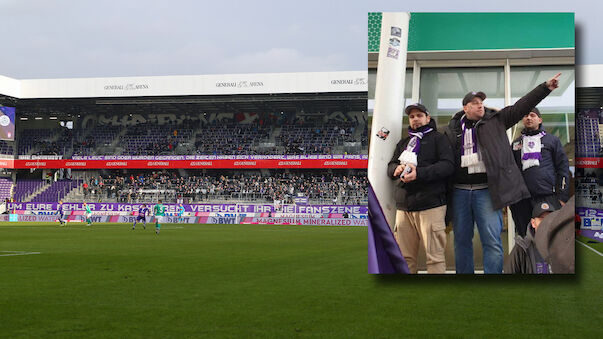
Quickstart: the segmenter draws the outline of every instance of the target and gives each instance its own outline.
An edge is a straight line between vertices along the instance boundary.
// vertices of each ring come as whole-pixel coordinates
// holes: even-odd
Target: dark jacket
[[[551,213],[544,218],[539,226],[535,236],[535,242],[537,250],[550,265],[552,273],[561,274],[571,274],[575,273],[575,234],[574,225],[575,199],[573,196],[561,209]]]
[[[403,138],[397,145],[392,158],[388,165],[387,175],[394,180],[395,187],[394,192],[397,209],[407,211],[421,211],[441,206],[446,204],[446,185],[448,177],[454,172],[454,156],[450,145],[443,134],[437,132],[435,121],[433,118],[428,125],[435,130],[426,134],[420,142],[420,148],[417,158],[417,170],[416,168],[417,179],[411,182],[407,183],[402,182],[399,177],[394,177],[393,174],[396,168],[401,163],[398,159],[401,154],[405,149],[411,137]]]
[[[512,147],[517,165],[521,171],[526,185],[529,191],[533,197],[542,196],[556,195],[559,200],[566,202],[569,198],[569,182],[570,180],[568,159],[558,138],[551,134],[547,134],[541,138],[541,154],[540,165],[531,167],[523,171],[521,160],[522,137],[517,138],[513,143]],[[542,129],[535,131],[539,133]]]
[[[521,173],[516,164],[507,135],[506,130],[516,124],[551,92],[543,82],[511,106],[506,107],[498,111],[486,108],[484,117],[476,123],[477,139],[487,174],[489,191],[494,209],[499,209],[530,197],[530,194],[524,182]],[[460,119],[464,114],[463,110],[454,115],[445,131],[445,133],[455,152],[456,170],[460,170],[460,149],[462,145],[462,135]]]
[[[514,274],[518,273],[527,274],[543,274],[550,273],[549,265],[542,257],[536,248],[534,240],[535,230],[531,225],[528,225],[526,236],[522,237],[518,235],[515,238],[515,244],[509,256],[509,259],[505,267],[504,272]]]

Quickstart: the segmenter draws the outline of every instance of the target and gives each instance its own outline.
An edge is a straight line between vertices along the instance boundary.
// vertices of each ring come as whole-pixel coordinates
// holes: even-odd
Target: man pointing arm
[[[511,127],[554,90],[558,85],[560,73],[535,88],[512,105],[497,111],[483,106],[487,95],[482,92],[469,92],[463,99],[463,109],[453,116],[445,133],[455,152],[456,162],[452,193],[452,207],[455,247],[455,261],[457,273],[474,273],[473,250],[473,227],[477,225],[483,249],[484,267],[485,273],[502,273],[503,259],[502,240],[500,234],[503,228],[502,217],[502,208],[531,196],[516,165],[506,132],[507,128]]]

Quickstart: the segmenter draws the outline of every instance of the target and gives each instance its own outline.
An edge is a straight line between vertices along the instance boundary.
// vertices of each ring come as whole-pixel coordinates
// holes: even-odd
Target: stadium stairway
[[[86,128],[78,132],[81,134],[74,136],[75,141],[78,142],[82,142],[88,138],[88,137],[94,129],[95,128]]]
[[[81,202],[85,201],[82,189],[82,185],[78,185],[77,187],[73,189],[63,197],[63,200],[67,202],[72,202],[74,201]]]
[[[127,128],[121,128],[120,132],[117,134],[115,138],[110,145],[112,147],[116,147],[120,144],[123,137],[124,137],[128,130]]]
[[[31,198],[31,201],[48,202],[55,202],[59,200],[64,198],[64,196],[79,185],[79,182],[70,180],[58,180],[49,185],[45,190],[43,190],[36,195]]]
[[[269,142],[272,143],[276,144],[276,137],[279,136],[280,136],[282,129],[281,127],[275,127],[273,131],[270,135],[269,138]]]
[[[195,144],[195,140],[199,139],[203,137],[204,129],[205,128],[201,126],[199,127],[193,131],[191,138],[192,143],[193,145]]]
[[[363,121],[361,121],[356,128],[353,135],[354,140],[360,140],[361,138],[362,133],[366,127],[366,123]]]
[[[22,202],[31,202],[34,197],[44,191],[51,186],[48,184],[44,183],[37,189],[30,194],[26,196],[22,199],[21,198]]]
[[[122,155],[124,151],[124,147],[122,147],[122,143],[121,142],[123,138],[126,134],[128,130],[127,128],[121,128],[119,132],[114,139],[107,148],[108,148],[112,149],[112,153],[104,153],[107,154]]]
[[[177,144],[175,150],[177,155],[178,154],[194,154],[195,152],[195,146],[194,148],[196,138],[195,134],[193,131],[188,139],[180,140]]]

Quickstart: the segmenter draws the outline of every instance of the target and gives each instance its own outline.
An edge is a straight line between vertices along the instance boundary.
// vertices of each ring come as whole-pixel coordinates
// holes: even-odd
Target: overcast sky
[[[547,11],[576,13],[578,64],[603,64],[603,31],[600,27],[602,5],[598,2],[576,1],[507,0],[502,4],[487,4],[483,1],[465,0],[417,1],[409,7],[410,1],[334,1],[316,0],[294,1],[150,1],[0,0],[0,12],[2,16],[2,52],[0,56],[0,75],[19,79],[165,75],[365,70],[367,63],[367,11],[396,11],[429,12],[460,11],[466,12],[485,11],[530,12]]]

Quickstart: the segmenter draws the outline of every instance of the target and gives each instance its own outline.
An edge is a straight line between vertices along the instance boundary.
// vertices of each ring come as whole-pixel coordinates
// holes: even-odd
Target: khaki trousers
[[[427,269],[428,273],[445,273],[446,268],[445,257],[446,238],[445,229],[445,223],[446,205],[422,211],[416,211],[412,212],[397,210],[396,219],[396,238],[411,273],[417,273],[417,260],[420,243],[422,242],[426,252]]]

